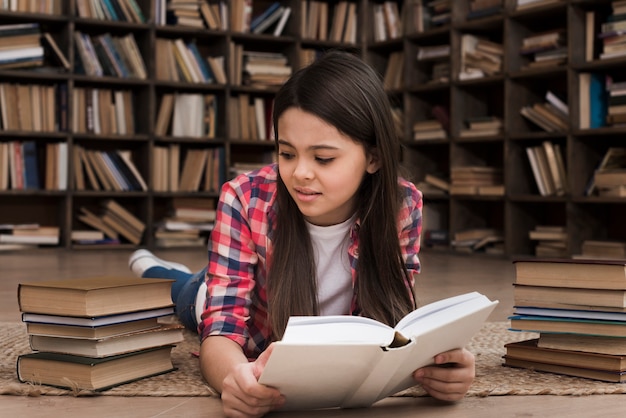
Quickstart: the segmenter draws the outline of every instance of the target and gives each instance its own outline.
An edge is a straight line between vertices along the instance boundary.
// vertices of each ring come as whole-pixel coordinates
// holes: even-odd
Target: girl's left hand
[[[474,355],[465,349],[457,349],[439,354],[435,358],[435,365],[421,368],[414,372],[413,377],[419,382],[429,395],[441,400],[450,401],[457,401],[464,397],[473,381],[475,376],[475,360]]]

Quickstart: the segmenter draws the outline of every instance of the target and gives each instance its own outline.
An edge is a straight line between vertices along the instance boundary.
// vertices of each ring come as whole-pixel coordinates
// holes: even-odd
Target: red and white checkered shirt
[[[209,241],[209,255],[207,279],[208,297],[199,330],[201,339],[214,335],[226,336],[240,344],[248,358],[255,358],[270,344],[271,332],[267,310],[267,268],[272,246],[272,234],[276,219],[277,166],[273,164],[253,172],[241,175],[223,186],[218,204],[216,222]],[[422,223],[422,195],[413,184],[403,179],[398,180],[404,191],[403,203],[398,215],[398,230],[403,257],[413,285],[416,275],[420,270],[419,254]],[[359,219],[351,230],[348,250],[352,274],[353,289],[357,279],[356,268],[358,261],[358,233]],[[357,316],[360,310],[353,299],[351,313]]]

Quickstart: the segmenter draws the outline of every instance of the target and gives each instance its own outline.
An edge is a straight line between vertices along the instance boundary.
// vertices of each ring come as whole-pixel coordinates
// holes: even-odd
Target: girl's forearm
[[[223,382],[225,377],[233,370],[236,365],[249,362],[243,352],[242,348],[237,343],[230,339],[222,336],[208,336],[202,343],[200,349],[200,366],[202,375],[210,386],[221,393],[223,388]]]

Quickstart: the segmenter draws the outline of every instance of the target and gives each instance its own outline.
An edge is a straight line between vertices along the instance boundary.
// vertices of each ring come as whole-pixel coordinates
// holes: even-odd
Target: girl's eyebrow
[[[336,150],[340,148],[334,146],[322,144],[318,145],[315,145],[308,147],[308,150],[321,150],[325,149],[330,150]],[[278,139],[278,144],[281,145],[287,146],[293,148],[295,148],[292,144],[287,141],[283,139]]]

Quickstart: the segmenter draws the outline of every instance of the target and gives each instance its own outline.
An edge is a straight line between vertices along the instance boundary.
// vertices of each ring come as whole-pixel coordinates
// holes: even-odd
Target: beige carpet
[[[477,377],[467,396],[526,395],[570,395],[621,394],[626,393],[626,384],[615,384],[519,369],[503,367],[501,357],[505,352],[504,343],[531,338],[536,334],[511,332],[507,330],[507,323],[487,323],[472,341],[468,348],[475,354],[477,362]],[[198,343],[196,335],[187,333],[185,342],[173,349],[172,360],[178,370],[162,375],[119,386],[96,394],[111,396],[215,396],[215,392],[203,381],[199,372],[198,361],[191,353],[198,350]],[[92,392],[86,391],[79,392],[44,386],[37,386],[19,382],[16,377],[16,360],[18,355],[30,352],[24,324],[0,324],[1,334],[0,349],[3,354],[0,360],[0,395],[65,395],[84,396],[97,395]],[[416,387],[400,394],[406,396],[423,396],[424,392]]]

